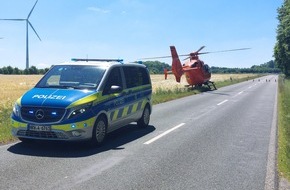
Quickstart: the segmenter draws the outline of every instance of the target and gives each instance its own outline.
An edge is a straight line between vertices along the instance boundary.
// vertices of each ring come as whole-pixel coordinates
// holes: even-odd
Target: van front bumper
[[[33,130],[31,126],[37,126],[37,124],[30,124],[19,122],[15,120],[12,119],[11,123],[12,125],[12,135],[18,138],[28,138],[30,139],[49,140],[74,141],[85,140],[91,139],[93,130],[94,119],[71,124],[59,125],[46,125],[40,124],[41,127],[34,127]]]

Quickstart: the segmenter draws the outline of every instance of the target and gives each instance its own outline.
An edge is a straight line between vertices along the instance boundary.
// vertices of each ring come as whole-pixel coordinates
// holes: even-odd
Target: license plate
[[[51,131],[51,126],[37,125],[29,125],[29,130],[36,131]]]

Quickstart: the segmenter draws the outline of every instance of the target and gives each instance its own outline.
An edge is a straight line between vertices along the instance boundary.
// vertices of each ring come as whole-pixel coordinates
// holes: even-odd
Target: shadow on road
[[[49,141],[35,141],[35,143],[26,143],[20,142],[10,146],[7,150],[12,153],[16,154],[32,156],[43,157],[60,157],[67,158],[80,157],[84,157],[100,153],[105,151],[112,150],[116,150],[125,149],[122,146],[126,144],[142,137],[154,131],[156,127],[150,125],[146,128],[138,128],[137,125],[131,124],[120,129],[108,134],[107,138],[104,144],[98,147],[90,147],[87,143],[83,142],[71,142]]]
[[[215,94],[219,95],[230,96],[230,94],[226,93],[219,92],[213,91],[208,91],[203,93],[207,94],[205,93],[211,94]],[[224,92],[226,92],[225,90]]]

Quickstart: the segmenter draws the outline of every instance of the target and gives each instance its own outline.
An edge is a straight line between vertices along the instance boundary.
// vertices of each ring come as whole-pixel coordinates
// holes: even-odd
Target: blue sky
[[[31,28],[29,28],[29,40],[30,64],[39,68],[48,67],[57,63],[68,61],[72,58],[122,58],[126,62],[133,61],[146,57],[170,55],[169,45],[175,45],[179,54],[186,54],[196,50],[203,45],[207,47],[202,51],[215,51],[248,47],[250,50],[202,55],[201,59],[211,66],[245,68],[265,63],[273,59],[273,48],[276,42],[277,14],[277,8],[282,5],[283,0],[242,0],[238,1],[228,0],[177,0],[89,0],[39,0],[29,20],[43,41],[39,40]],[[25,68],[25,42],[26,36],[25,22],[0,21],[0,67],[7,66],[17,67],[23,69]],[[0,0],[0,19],[11,19],[26,18],[36,0]],[[171,59],[164,59],[160,60],[171,65]]]

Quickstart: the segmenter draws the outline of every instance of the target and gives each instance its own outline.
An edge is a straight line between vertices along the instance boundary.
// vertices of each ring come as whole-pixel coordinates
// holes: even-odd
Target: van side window
[[[119,86],[123,88],[122,78],[121,75],[120,68],[113,68],[110,72],[106,82],[105,85],[103,93],[105,96],[105,94],[109,94],[110,92],[111,86]]]
[[[150,84],[150,81],[149,76],[146,70],[147,69],[144,69],[139,67],[135,67],[125,66],[127,67],[123,67],[124,72],[127,86],[127,88],[131,88],[143,85]]]

